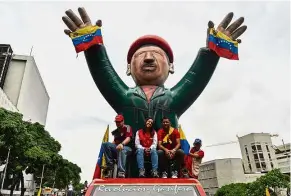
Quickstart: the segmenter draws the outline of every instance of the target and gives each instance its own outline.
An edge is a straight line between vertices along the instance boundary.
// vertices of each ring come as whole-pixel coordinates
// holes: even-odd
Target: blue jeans
[[[123,150],[119,151],[118,152],[116,148],[117,146],[118,145],[109,142],[103,143],[102,146],[103,147],[106,160],[106,164],[108,167],[112,167],[113,165],[113,159],[117,159],[118,165],[118,171],[121,172],[125,172],[127,154],[128,156],[132,151],[132,149],[130,147],[126,146],[123,147]]]
[[[150,154],[151,158],[152,168],[153,170],[157,170],[158,168],[158,157],[157,150],[155,149],[151,149]],[[137,157],[136,155],[137,159],[138,167],[140,169],[144,169],[144,149],[137,149]]]

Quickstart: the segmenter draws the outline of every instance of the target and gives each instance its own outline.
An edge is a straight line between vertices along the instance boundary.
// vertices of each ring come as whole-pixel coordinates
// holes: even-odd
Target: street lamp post
[[[3,177],[1,185],[0,193],[2,194],[2,190],[3,188],[4,182],[6,175],[7,168],[9,160],[10,152],[11,148],[10,150],[10,146],[8,152],[8,153],[6,161],[6,164],[4,170]]]

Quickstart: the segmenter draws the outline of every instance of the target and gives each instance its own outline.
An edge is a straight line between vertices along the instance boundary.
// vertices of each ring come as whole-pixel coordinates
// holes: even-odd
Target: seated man
[[[115,121],[117,128],[116,130],[112,131],[112,135],[114,136],[114,140],[112,143],[110,142],[103,143],[102,146],[104,148],[104,152],[106,160],[106,168],[107,172],[105,177],[109,177],[112,176],[113,164],[113,159],[117,158],[118,164],[118,177],[121,178],[125,178],[125,170],[127,154],[128,156],[132,151],[132,149],[128,146],[127,146],[131,140],[132,136],[132,130],[131,126],[127,125],[124,124],[124,117],[121,115],[117,115],[115,119]]]
[[[175,161],[174,166],[172,173],[172,178],[177,178],[178,176],[178,171],[180,171],[180,169],[184,161],[184,154],[183,150],[180,149],[180,134],[178,130],[172,127],[169,118],[165,117],[162,120],[162,127],[158,132],[158,143],[159,151],[158,149],[159,161],[159,166],[160,170],[162,173],[162,178],[167,178],[168,174],[167,173],[169,166],[170,159]]]
[[[145,123],[145,128],[138,130],[136,134],[135,140],[135,144],[137,151],[137,160],[139,172],[139,177],[145,177],[144,158],[145,156],[149,157],[150,155],[152,166],[152,177],[157,178],[159,177],[158,174],[157,170],[158,166],[158,157],[156,147],[157,149],[157,134],[155,130],[153,128],[153,120],[152,118],[148,118]]]
[[[204,152],[205,151],[201,150],[202,142],[201,140],[197,138],[194,142],[193,145],[194,147],[191,148],[190,151],[189,155],[185,156],[185,159],[186,167],[189,173],[189,176],[193,178],[198,179],[199,172],[199,168],[202,161],[202,159],[204,156]]]

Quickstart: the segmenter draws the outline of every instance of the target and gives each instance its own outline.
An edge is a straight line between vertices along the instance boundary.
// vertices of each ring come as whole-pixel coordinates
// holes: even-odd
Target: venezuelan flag
[[[268,188],[266,188],[266,196],[270,196],[270,193]]]
[[[101,31],[101,27],[95,26],[87,26],[85,27],[77,30],[77,31],[70,33],[70,38],[71,38],[76,51],[78,53],[86,50],[93,45],[98,44],[103,44],[103,40]]]
[[[183,131],[181,127],[181,125],[179,125],[179,129],[180,137],[181,148],[184,152],[187,156],[188,155],[190,150],[190,146]]]
[[[41,190],[42,190],[40,186],[37,196],[41,196]]]
[[[214,28],[210,29],[210,33],[208,39],[208,47],[214,51],[221,57],[222,57],[233,60],[239,60],[238,55],[238,42],[236,41],[231,40],[228,36],[222,33],[223,32],[215,31]]]
[[[101,145],[99,154],[97,162],[94,173],[93,178],[93,180],[97,178],[102,178],[101,167],[104,166],[105,166],[106,162],[104,154],[104,150]],[[104,135],[103,138],[102,143],[108,142],[109,140],[109,125],[108,125]]]

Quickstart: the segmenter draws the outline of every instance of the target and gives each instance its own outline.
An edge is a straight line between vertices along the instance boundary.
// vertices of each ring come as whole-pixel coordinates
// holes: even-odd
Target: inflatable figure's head
[[[168,77],[169,73],[174,73],[173,61],[174,59],[172,50],[170,46],[167,41],[160,37],[155,35],[146,35],[137,39],[130,47],[127,57],[127,61],[128,65],[127,70],[127,75],[132,75],[134,80],[137,85],[155,85],[159,86],[164,84],[164,83]]]

